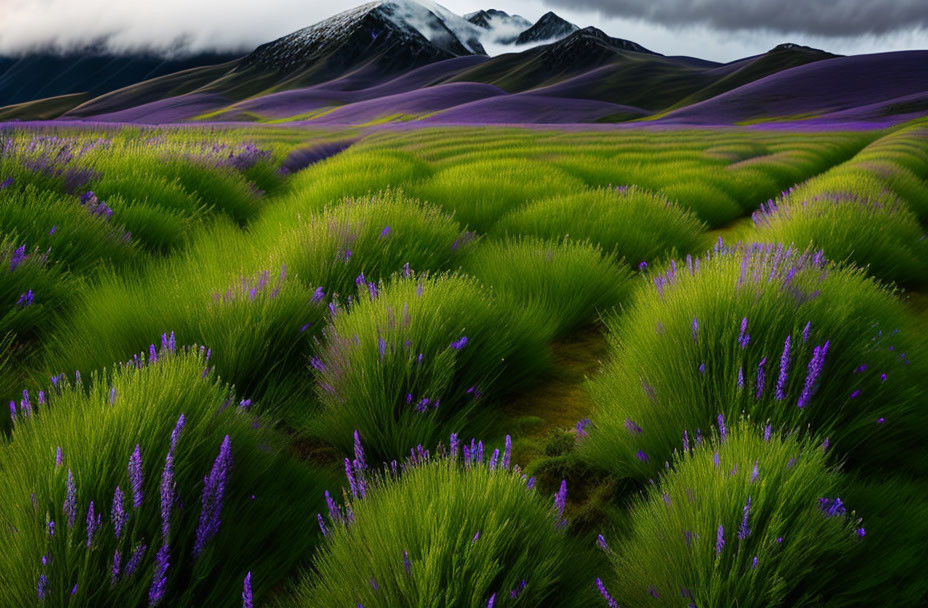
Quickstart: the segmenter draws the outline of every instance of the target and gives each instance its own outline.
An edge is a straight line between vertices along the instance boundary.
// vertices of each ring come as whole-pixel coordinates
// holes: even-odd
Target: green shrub
[[[557,195],[575,193],[584,190],[584,184],[556,168],[540,162],[523,159],[492,159],[456,164],[437,173],[414,189],[416,194],[429,202],[440,205],[449,212],[453,212],[457,220],[472,229],[486,233],[503,215],[532,201]]]
[[[484,429],[491,417],[485,406],[480,414],[473,410],[506,393],[516,391],[546,363],[546,342],[549,337],[532,324],[533,317],[504,300],[495,299],[473,279],[447,275],[429,279],[422,276],[395,279],[385,286],[365,285],[361,277],[357,299],[343,312],[336,314],[325,332],[325,344],[314,361],[321,410],[305,422],[313,433],[347,450],[352,431],[359,428],[377,459],[394,459],[416,444],[432,444],[451,431],[469,432]]]
[[[754,238],[759,241],[779,243],[791,243],[823,249],[830,259],[846,261],[865,267],[875,276],[890,281],[907,282],[924,279],[928,274],[928,239],[913,213],[901,202],[893,196],[884,196],[876,199],[857,196],[847,191],[840,193],[821,194],[808,199],[799,193],[790,194],[784,201],[768,206],[753,216],[757,229]]]
[[[506,216],[496,226],[493,234],[526,235],[555,240],[567,237],[589,241],[633,264],[643,261],[649,262],[675,251],[685,253],[693,251],[699,246],[700,233],[706,228],[693,214],[670,202],[663,196],[634,187],[614,189],[601,189],[580,194],[556,197],[536,202]]]
[[[744,413],[757,422],[769,421],[776,427],[811,431],[822,442],[828,436],[834,452],[857,466],[875,467],[924,466],[925,459],[913,438],[926,424],[923,402],[927,391],[922,362],[910,357],[917,345],[910,315],[889,291],[857,270],[827,264],[821,254],[801,253],[792,248],[755,245],[722,250],[653,277],[655,287],[641,290],[622,316],[609,320],[611,357],[589,385],[595,408],[590,436],[581,442],[581,450],[591,463],[616,475],[644,480],[658,472],[687,434],[690,439],[709,429],[719,414],[732,419]]]
[[[126,237],[126,228],[102,216],[90,213],[82,207],[76,197],[37,190],[34,186],[20,187],[15,186],[0,190],[0,231],[6,234],[16,234],[20,240],[32,244],[43,252],[49,251],[50,260],[59,263],[74,273],[81,274],[98,270],[101,266],[122,267],[133,264],[140,259],[140,249],[130,236]]]
[[[607,551],[613,567],[605,587],[623,606],[819,606],[824,585],[842,574],[835,568],[837,560],[869,541],[853,514],[847,514],[838,494],[840,478],[828,467],[821,449],[792,437],[771,436],[769,440],[750,427],[738,425],[723,441],[705,439],[674,459],[674,463],[632,508],[630,535]]]
[[[322,286],[326,293],[350,293],[359,274],[364,273],[368,280],[377,281],[402,270],[405,264],[418,271],[439,271],[453,269],[459,257],[473,237],[472,233],[462,233],[458,223],[437,208],[407,197],[401,191],[389,190],[368,196],[348,199],[319,213],[282,224],[276,221],[258,222],[251,234],[254,246],[268,251],[287,265],[310,288]]]
[[[593,322],[600,311],[611,309],[623,303],[631,292],[631,274],[626,265],[619,265],[613,256],[603,254],[599,247],[584,242],[560,241],[545,241],[536,238],[526,237],[502,242],[483,242],[474,247],[464,260],[464,269],[494,289],[497,296],[511,298],[526,309],[539,311],[540,321],[551,326],[550,333],[557,337],[562,337],[579,328]]]
[[[519,606],[587,606],[592,597],[575,589],[588,558],[559,529],[560,514],[549,498],[526,486],[525,478],[501,464],[494,467],[466,460],[463,467],[456,458],[427,458],[415,465],[407,463],[402,474],[369,481],[364,499],[351,501],[352,523],[329,523],[329,536],[314,560],[314,572],[308,573],[291,599],[281,604],[294,607],[364,606],[368,608],[407,606],[440,606],[450,608],[473,608]]]
[[[4,446],[0,477],[0,512],[4,550],[0,556],[0,605],[135,606],[150,605],[181,606],[234,605],[242,592],[242,578],[251,570],[256,594],[262,598],[314,549],[318,532],[302,520],[324,487],[325,479],[308,466],[290,461],[278,437],[264,428],[207,369],[208,361],[200,348],[173,352],[172,338],[165,337],[164,346],[152,358],[72,383],[59,376],[45,394],[32,394],[32,417],[20,410],[10,442]],[[149,601],[155,585],[157,553],[167,546],[169,564],[161,601]],[[140,481],[129,470],[134,451],[139,450]],[[138,549],[141,560],[130,573],[132,556]]]
[[[262,256],[251,250],[234,227],[218,225],[182,256],[171,258],[140,276],[104,276],[85,290],[68,323],[49,342],[46,355],[48,372],[100,369],[143,349],[166,330],[173,329],[181,342],[208,344],[215,352],[213,363],[221,379],[235,385],[239,393],[255,401],[260,410],[302,408],[311,388],[305,373],[306,353],[311,351],[313,335],[321,329],[326,312],[326,304],[289,272],[287,265],[274,262],[262,268]]]

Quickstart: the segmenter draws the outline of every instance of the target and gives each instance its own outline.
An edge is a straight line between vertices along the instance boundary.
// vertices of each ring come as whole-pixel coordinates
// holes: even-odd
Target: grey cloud
[[[705,25],[723,31],[765,30],[782,33],[799,33],[830,37],[866,35],[879,35],[916,28],[928,29],[928,0],[543,0],[548,6],[595,10],[607,16],[632,18],[669,26]]]

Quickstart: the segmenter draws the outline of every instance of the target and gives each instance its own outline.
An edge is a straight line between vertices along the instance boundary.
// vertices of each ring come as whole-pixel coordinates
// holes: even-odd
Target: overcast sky
[[[928,48],[928,0],[488,0],[445,0],[442,4],[461,15],[484,8],[498,8],[534,20],[550,9],[582,27],[592,24],[613,36],[629,39],[655,51],[670,55],[682,54],[723,61],[761,53],[785,40],[845,54]],[[247,50],[363,2],[359,0],[0,0],[0,55],[35,47],[54,45],[65,48],[105,38],[111,47],[119,49],[138,47],[237,50]]]

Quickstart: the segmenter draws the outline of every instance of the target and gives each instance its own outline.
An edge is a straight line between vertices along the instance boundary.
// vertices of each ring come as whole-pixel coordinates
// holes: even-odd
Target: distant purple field
[[[660,120],[675,123],[730,124],[747,120],[782,116],[787,120],[791,117],[809,114],[830,115],[838,120],[852,122],[874,118],[883,119],[868,113],[854,114],[854,109],[924,92],[928,84],[928,51],[912,51],[834,58],[786,70],[709,99],[670,113]]]

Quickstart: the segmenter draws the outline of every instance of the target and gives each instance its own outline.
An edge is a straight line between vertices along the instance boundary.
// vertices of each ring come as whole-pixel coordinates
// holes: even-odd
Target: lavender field
[[[666,55],[547,14],[535,23],[497,10],[458,16],[438,5],[405,1],[367,4],[259,47],[243,57],[209,54],[157,67],[124,55],[112,86],[89,72],[92,83],[0,107],[0,395],[9,406],[0,426],[0,606],[369,608],[925,606],[928,600],[923,554],[928,533],[928,50],[840,56],[793,44],[728,64]],[[28,57],[82,79],[96,59],[65,70],[67,57]],[[0,63],[0,82],[31,86],[19,72]],[[517,45],[489,56],[482,45]]]

